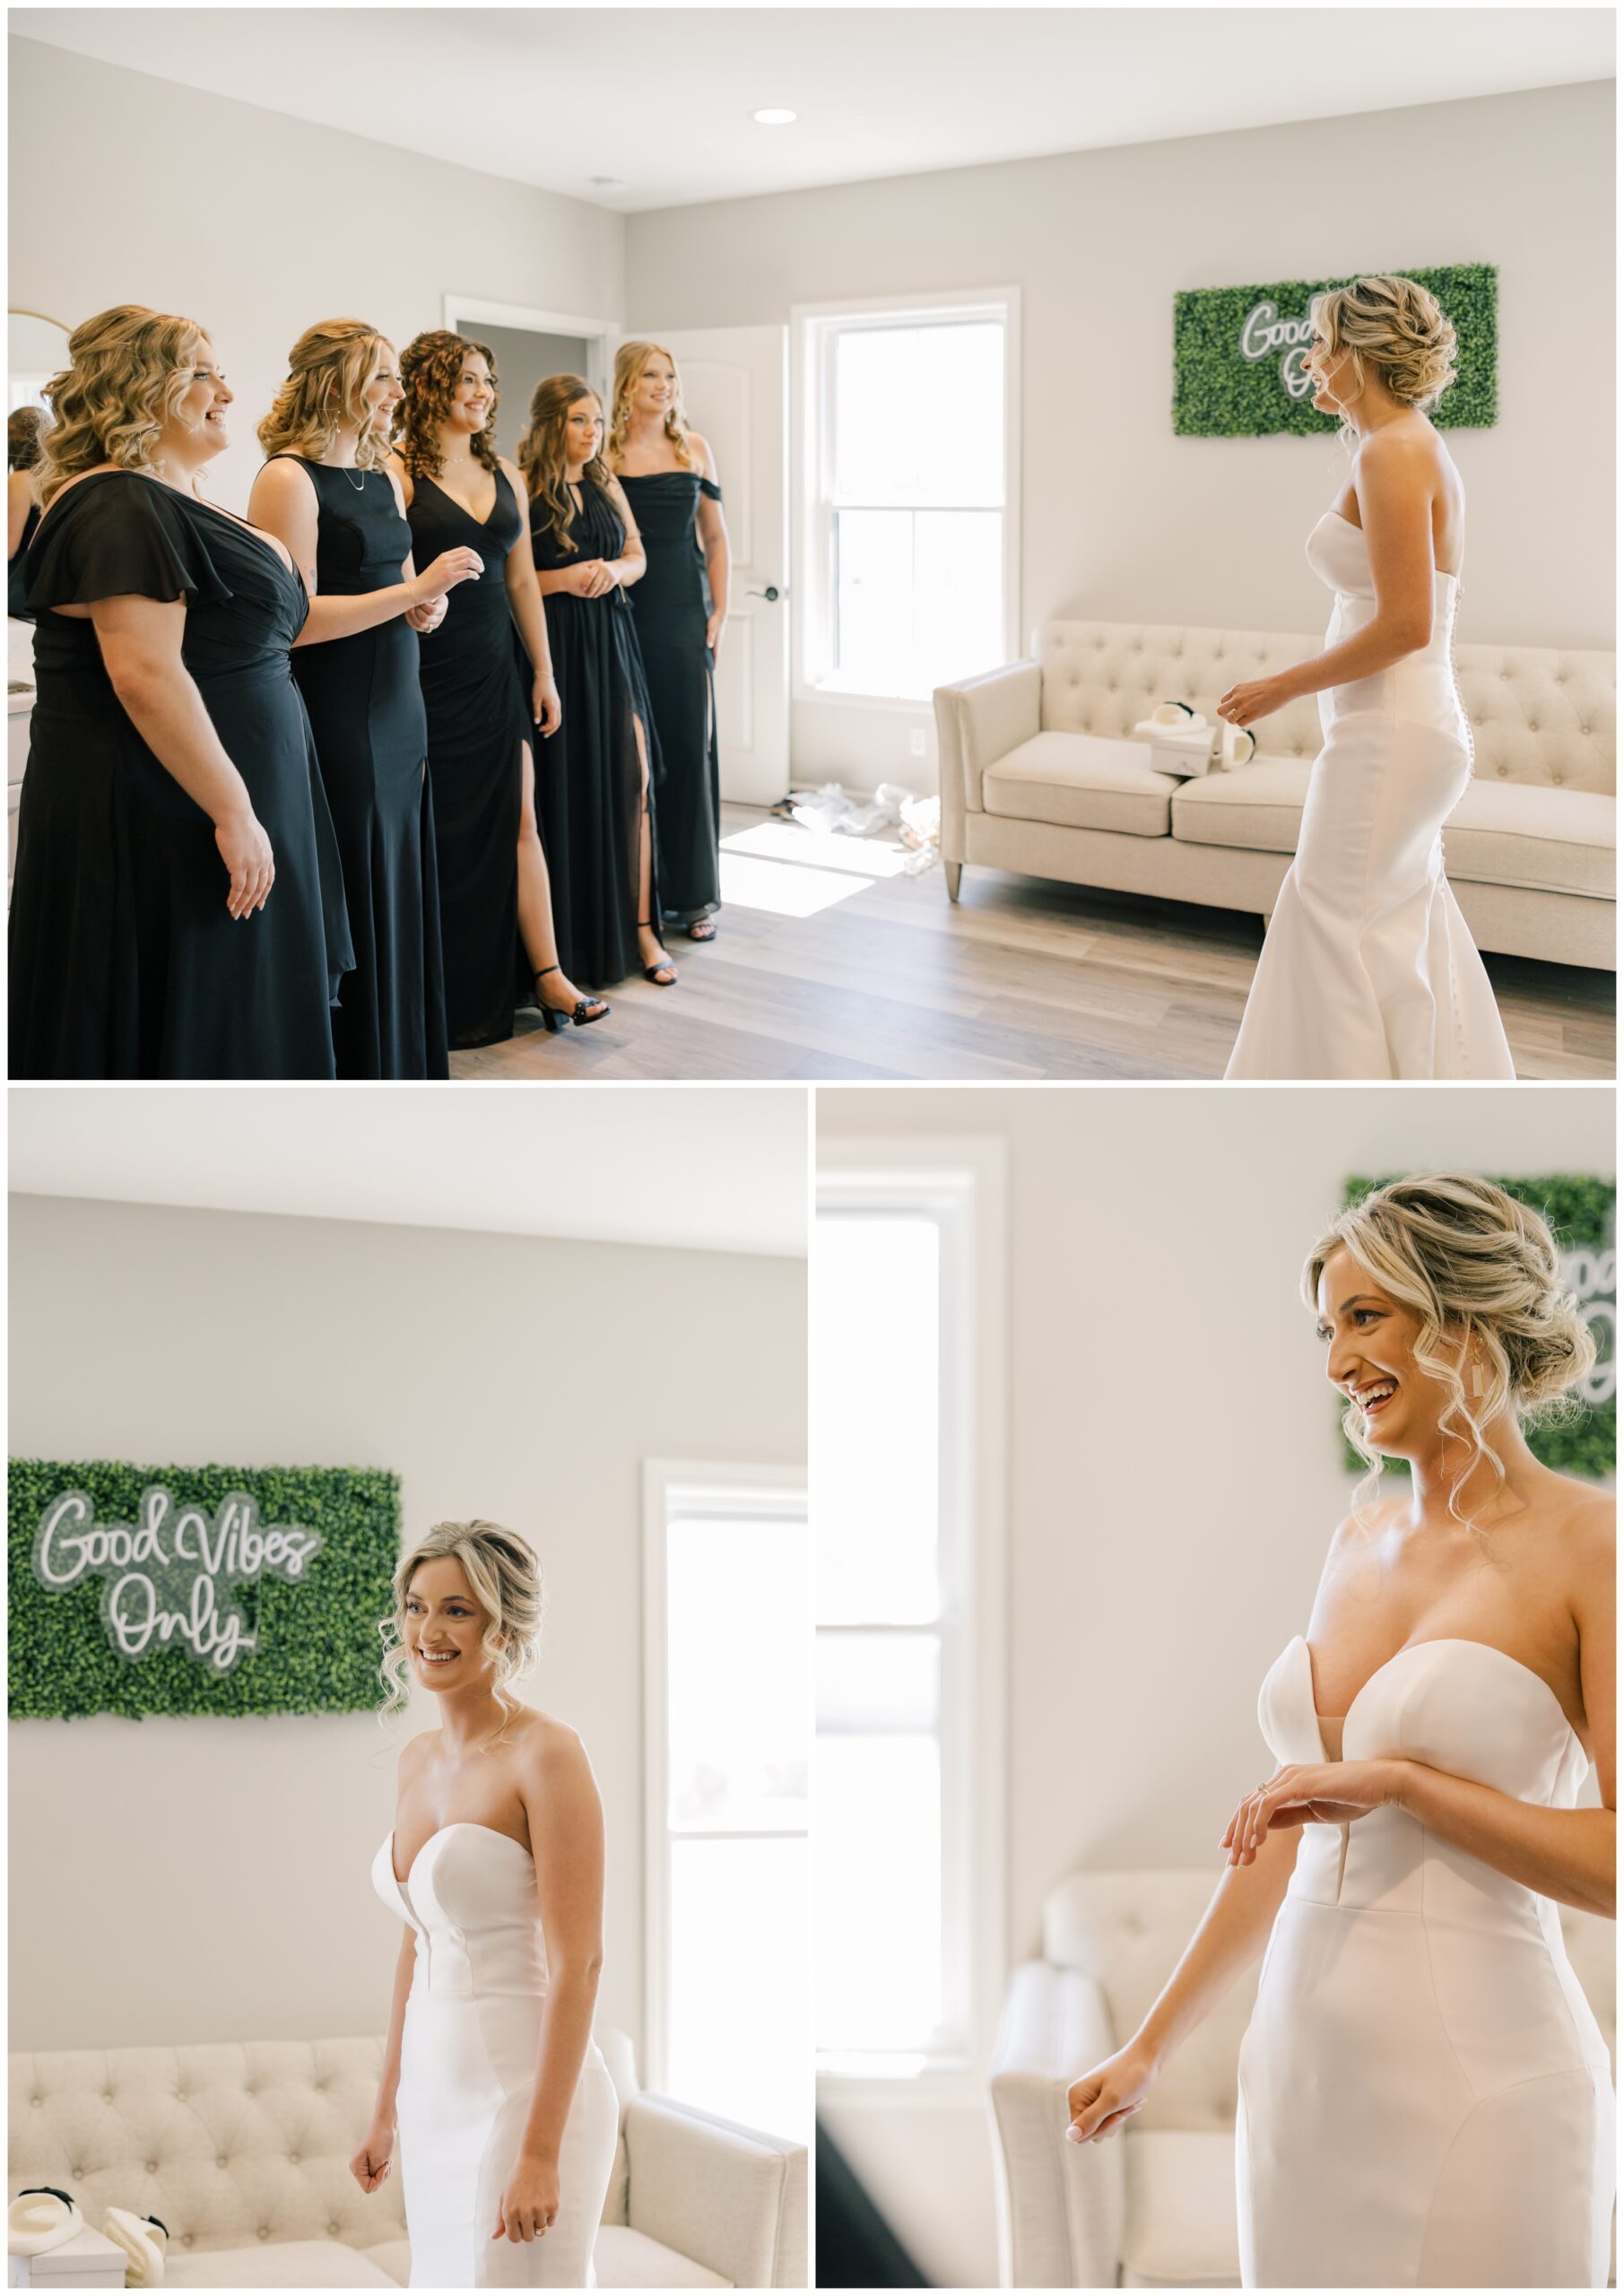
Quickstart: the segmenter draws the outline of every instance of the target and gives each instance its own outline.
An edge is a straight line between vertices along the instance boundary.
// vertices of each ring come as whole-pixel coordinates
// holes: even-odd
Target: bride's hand
[[[499,2203],[499,2219],[492,2237],[527,2241],[545,2234],[556,2219],[560,2201],[557,2165],[536,2157],[520,2156]]]
[[[1229,689],[1217,703],[1217,716],[1243,729],[1281,709],[1294,697],[1279,676],[1239,683]]]
[[[395,2127],[392,2119],[378,2118],[369,2128],[361,2144],[349,2162],[350,2170],[365,2194],[375,2191],[389,2173]]]
[[[1152,2061],[1129,2048],[1116,2053],[1071,2084],[1066,2094],[1070,2123],[1064,2134],[1069,2142],[1094,2143],[1110,2135],[1122,2121],[1142,2109],[1156,2076],[1157,2067]]]
[[[1315,1823],[1347,1825],[1398,1797],[1401,1763],[1390,1760],[1307,1765],[1287,1765],[1241,1801],[1221,1840],[1229,1866],[1251,1864],[1269,1831]]]

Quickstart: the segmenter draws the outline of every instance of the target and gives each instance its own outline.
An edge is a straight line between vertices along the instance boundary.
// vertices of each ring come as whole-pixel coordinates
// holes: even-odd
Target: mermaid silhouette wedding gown
[[[1272,1928],[1241,2055],[1236,2168],[1245,2287],[1602,2287],[1607,2280],[1614,2170],[1613,2106],[1607,2048],[1566,1953],[1556,1904],[1435,1838],[1406,1813],[1383,1807],[1346,1827],[1306,1825],[1290,1886]],[[1405,1756],[1545,1807],[1573,1807],[1588,1766],[1582,1748],[1546,1683],[1496,1647],[1441,1639],[1406,1647],[1366,1682],[1343,1722],[1343,1760]],[[1270,1671],[1259,1697],[1260,1725],[1278,1763],[1321,1763],[1326,1759],[1306,1641],[1296,1637]]]
[[[410,2243],[412,2286],[532,2288],[595,2287],[592,2257],[618,2139],[619,2103],[601,2052],[590,2043],[560,2150],[560,2214],[547,2233],[530,2241],[491,2238],[532,2100],[547,1973],[531,1854],[510,1837],[482,1824],[457,1822],[439,1829],[421,1848],[404,1883],[395,1874],[393,1834],[381,1845],[373,1866],[373,1882],[386,1905],[417,1931],[416,1964],[406,2011],[396,2105],[398,2154]]]
[[[1231,1079],[1513,1079],[1515,1072],[1484,965],[1445,874],[1441,830],[1471,780],[1472,744],[1454,676],[1452,648],[1459,578],[1435,570],[1431,640],[1380,674],[1321,691],[1318,699],[1324,744],[1312,770],[1295,857],[1281,888],[1226,1076]],[[1376,594],[1363,529],[1327,510],[1307,537],[1308,562],[1336,596],[1325,642],[1328,649],[1364,627],[1376,614]]]

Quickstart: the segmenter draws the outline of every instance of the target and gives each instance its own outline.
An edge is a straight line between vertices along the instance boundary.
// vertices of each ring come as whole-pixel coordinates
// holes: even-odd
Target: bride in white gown
[[[1391,1184],[1342,1215],[1311,1254],[1304,1277],[1358,1448],[1409,1464],[1409,1492],[1356,1509],[1334,1535],[1304,1639],[1294,1637],[1264,1682],[1258,1710],[1277,1770],[1241,1801],[1222,1838],[1227,1869],[1186,1952],[1132,2040],[1072,2085],[1068,2138],[1099,2143],[1142,2107],[1168,2056],[1268,1944],[1253,2015],[1241,2048],[1237,2166],[1242,2282],[1246,2287],[1603,2287],[1607,2281],[1615,2140],[1607,2048],[1563,1948],[1559,1902],[1611,1915],[1614,1907],[1612,1526],[1604,1495],[1540,1465],[1519,1422],[1569,1393],[1595,1355],[1543,1221],[1486,1181],[1446,1175]],[[1601,1806],[1576,1806],[1592,1761]]]
[[[395,1571],[396,1642],[384,1665],[400,1700],[413,1679],[437,1698],[441,1726],[410,1739],[401,1754],[396,1824],[374,1859],[373,1883],[405,1927],[375,2118],[350,2167],[365,2192],[376,2190],[388,2173],[397,2133],[413,2287],[594,2287],[592,2257],[619,2136],[617,2095],[591,2031],[601,1955],[604,1837],[601,1805],[586,1754],[574,1731],[519,1702],[511,1688],[534,1665],[542,1613],[539,1565],[524,1541],[488,1522],[437,1525]]]
[[[1324,653],[1281,674],[1234,686],[1217,704],[1220,718],[1249,728],[1293,699],[1318,692],[1324,745],[1313,767],[1294,858],[1279,894],[1227,1074],[1229,1079],[1514,1078],[1515,1070],[1487,973],[1445,874],[1442,830],[1472,778],[1472,737],[1455,680],[1452,651],[1464,544],[1464,496],[1459,474],[1426,413],[1452,378],[1455,333],[1428,291],[1405,279],[1379,275],[1316,297],[1313,306],[1315,407],[1341,416],[1355,448],[1349,483],[1307,537],[1308,563],[1335,596]]]

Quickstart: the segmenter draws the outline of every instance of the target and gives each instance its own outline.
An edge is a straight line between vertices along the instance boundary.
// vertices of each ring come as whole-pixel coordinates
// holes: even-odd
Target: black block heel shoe
[[[551,1034],[571,1023],[578,1027],[604,1018],[612,1008],[602,998],[579,999],[569,1008],[554,1006],[549,1004],[537,987],[537,1000],[547,1032]],[[556,964],[539,970],[533,977],[537,985],[547,974],[560,971],[560,968]]]

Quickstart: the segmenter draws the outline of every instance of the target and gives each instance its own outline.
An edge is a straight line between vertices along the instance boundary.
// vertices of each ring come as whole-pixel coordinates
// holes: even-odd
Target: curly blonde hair
[[[531,399],[526,427],[518,445],[517,458],[530,500],[540,500],[547,508],[549,526],[561,551],[569,552],[573,506],[569,491],[565,443],[566,422],[570,408],[584,398],[592,398],[602,412],[602,401],[590,384],[577,375],[556,375],[539,382]],[[607,493],[613,480],[600,447],[600,453],[583,467],[583,480]]]
[[[39,457],[41,435],[45,423],[44,411],[34,404],[15,409],[7,418],[8,472],[27,471],[36,465]]]
[[[1492,1467],[1497,1490],[1505,1482],[1504,1465],[1485,1431],[1508,1407],[1524,1425],[1569,1414],[1578,1407],[1573,1392],[1594,1365],[1597,1346],[1575,1295],[1564,1283],[1556,1241],[1545,1218],[1490,1181],[1468,1174],[1437,1173],[1394,1181],[1367,1195],[1332,1223],[1309,1253],[1301,1275],[1304,1299],[1316,1311],[1320,1276],[1332,1253],[1343,1247],[1387,1293],[1409,1308],[1419,1319],[1413,1360],[1446,1394],[1439,1430],[1466,1445],[1467,1461],[1451,1492],[1450,1512],[1461,1519],[1457,1497],[1468,1476],[1482,1463]],[[1343,1420],[1344,1433],[1369,1469],[1356,1495],[1355,1512],[1376,1489],[1385,1461],[1365,1436],[1363,1413],[1351,1402]],[[1472,1361],[1482,1392],[1469,1396],[1462,1369]]]
[[[450,1557],[460,1564],[485,1618],[481,1644],[492,1666],[492,1686],[497,1700],[510,1710],[496,1736],[500,1736],[523,1704],[512,1692],[513,1686],[534,1671],[539,1657],[543,1607],[542,1573],[535,1553],[520,1536],[500,1526],[478,1518],[437,1523],[399,1562],[393,1578],[394,1612],[378,1623],[385,1651],[378,1669],[386,1694],[379,1718],[385,1720],[405,1710],[409,1701],[410,1667],[404,1639],[406,1601],[415,1572],[427,1562]]]
[[[357,434],[356,467],[366,470],[383,466],[392,454],[392,441],[376,431],[363,396],[376,376],[388,341],[375,328],[356,319],[334,319],[315,324],[299,337],[289,354],[290,373],[256,433],[267,457],[291,452],[318,461],[330,447],[341,424],[355,428]]]
[[[471,351],[483,356],[489,368],[491,402],[485,426],[470,440],[473,457],[495,474],[499,464],[495,431],[499,396],[496,357],[488,345],[445,330],[429,330],[415,336],[401,354],[400,371],[404,396],[397,417],[397,447],[411,475],[438,478],[445,462],[438,426],[448,418],[465,360]]]
[[[675,380],[675,396],[664,417],[664,430],[683,467],[693,467],[693,457],[689,444],[688,421],[682,401],[681,378],[674,357],[666,346],[650,340],[625,342],[618,348],[615,358],[612,411],[606,456],[611,465],[617,464],[622,454],[630,422],[631,392],[649,355],[661,355],[670,362]]]
[[[1358,397],[1366,387],[1367,363],[1395,400],[1424,412],[1431,408],[1455,378],[1457,339],[1454,326],[1430,291],[1411,280],[1389,274],[1361,278],[1314,297],[1310,308],[1311,325],[1325,344],[1325,362],[1332,365],[1344,351],[1349,353]],[[1345,434],[1353,431],[1344,406],[1342,425]]]
[[[35,486],[45,506],[69,479],[105,463],[136,471],[150,467],[161,432],[188,387],[197,348],[207,334],[196,321],[133,304],[113,307],[82,324],[69,337],[70,366],[43,387],[55,420],[41,439]]]

